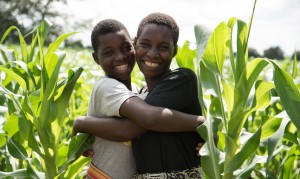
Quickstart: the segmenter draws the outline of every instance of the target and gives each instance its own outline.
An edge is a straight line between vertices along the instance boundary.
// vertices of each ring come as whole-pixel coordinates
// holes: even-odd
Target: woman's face
[[[146,78],[160,78],[166,74],[169,70],[172,59],[176,54],[176,48],[173,42],[171,30],[167,26],[163,25],[151,24],[147,24],[143,29],[135,44],[136,56],[136,60],[139,67],[142,72]]]
[[[124,81],[129,80],[135,63],[135,55],[134,50],[131,39],[127,33],[123,30],[115,33],[109,33],[98,37],[98,46],[97,53],[95,52],[93,53],[93,57],[96,62],[101,66],[105,73],[109,77],[114,78],[120,81]]]

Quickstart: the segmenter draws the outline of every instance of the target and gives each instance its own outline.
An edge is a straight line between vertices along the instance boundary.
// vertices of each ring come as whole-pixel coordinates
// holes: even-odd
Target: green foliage
[[[200,149],[201,161],[201,165],[207,178],[272,178],[276,177],[285,178],[297,178],[299,171],[299,131],[299,88],[294,79],[299,77],[297,74],[297,63],[295,59],[282,67],[274,60],[263,58],[248,59],[248,42],[256,1],[255,2],[252,15],[249,25],[238,19],[232,18],[227,22],[221,22],[212,33],[207,43],[206,49],[203,54],[199,53],[196,58],[201,60],[198,65],[191,66],[190,63],[177,63],[181,66],[192,68],[195,66],[200,66],[199,72],[197,73],[201,89],[199,93],[204,103],[203,107],[206,120],[204,124],[198,127],[198,131],[202,138],[206,141],[204,146]],[[237,42],[236,49],[233,49],[233,30],[235,26],[237,27],[236,36]],[[195,27],[196,40],[201,40],[201,31]],[[270,79],[268,72],[269,69],[273,69],[273,74]],[[218,142],[216,145],[214,139],[218,134],[219,138]],[[184,59],[191,62],[194,58]],[[291,74],[286,71],[290,67]],[[294,150],[292,155],[289,150]],[[201,48],[195,51],[201,51]]]
[[[1,131],[1,152],[6,153],[7,157],[0,157],[1,161],[10,161],[3,164],[7,167],[1,166],[0,177],[10,176],[26,178],[64,178],[64,175],[72,176],[74,172],[70,174],[68,170],[74,170],[74,167],[81,168],[86,165],[89,159],[80,159],[73,165],[74,161],[79,158],[81,153],[90,145],[89,135],[85,134],[79,134],[71,138],[70,125],[68,132],[65,134],[65,124],[68,124],[68,109],[73,90],[76,87],[77,81],[83,71],[83,67],[77,67],[66,70],[67,74],[63,75],[60,70],[67,53],[59,51],[59,47],[64,40],[76,32],[64,34],[59,37],[45,49],[44,45],[45,39],[52,24],[47,21],[42,21],[40,25],[35,29],[36,33],[28,47],[23,36],[19,29],[14,26],[9,28],[4,34],[0,42],[1,45],[12,30],[18,30],[21,52],[20,56],[14,55],[1,46],[2,55],[0,68],[1,78],[0,94],[6,98],[6,103],[8,110],[5,116],[6,120]]]

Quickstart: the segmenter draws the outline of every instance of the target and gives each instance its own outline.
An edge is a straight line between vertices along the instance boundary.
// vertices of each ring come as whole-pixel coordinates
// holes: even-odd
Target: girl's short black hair
[[[148,15],[143,19],[142,20],[139,25],[138,28],[136,39],[138,39],[143,29],[147,24],[151,24],[151,23],[159,25],[164,25],[170,28],[172,35],[174,46],[177,46],[177,44],[179,36],[179,28],[175,20],[170,16],[166,14],[158,12],[156,12]]]
[[[99,44],[98,43],[98,38],[100,35],[104,35],[110,33],[115,33],[120,31],[123,30],[127,33],[130,38],[130,36],[128,32],[126,27],[120,22],[114,19],[105,19],[96,24],[92,31],[91,35],[91,39],[92,47],[95,53],[96,51],[97,53],[97,48]]]

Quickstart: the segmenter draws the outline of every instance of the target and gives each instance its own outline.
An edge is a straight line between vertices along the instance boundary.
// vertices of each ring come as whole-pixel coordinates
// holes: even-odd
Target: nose
[[[148,55],[149,57],[154,58],[158,57],[159,56],[159,52],[158,52],[157,48],[151,48],[150,50],[149,48]]]
[[[118,60],[122,61],[126,59],[127,58],[127,54],[126,53],[118,52],[116,55],[116,60]]]

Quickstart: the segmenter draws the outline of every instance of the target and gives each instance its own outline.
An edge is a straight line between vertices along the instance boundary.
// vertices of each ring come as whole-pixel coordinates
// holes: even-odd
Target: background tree
[[[266,57],[270,59],[272,59],[283,60],[284,58],[284,53],[279,46],[275,46],[277,47],[271,47],[268,49],[264,50],[264,57]]]
[[[66,4],[68,0],[21,0],[23,1],[17,0],[0,0],[0,25],[1,23],[0,30],[0,39],[6,30],[12,25],[17,26],[20,31],[24,33],[25,32],[27,33],[35,27],[42,19],[47,18],[54,23],[54,19],[60,16],[63,20],[63,14],[55,9],[55,5],[62,4]],[[55,26],[51,29],[49,37],[57,36],[57,34],[61,33],[61,26],[55,24]],[[18,41],[18,35],[11,35],[7,40],[14,43]],[[16,34],[18,32],[12,32]]]
[[[253,48],[249,47],[248,50],[248,57],[252,57],[255,58],[263,56],[259,54],[255,48]]]

